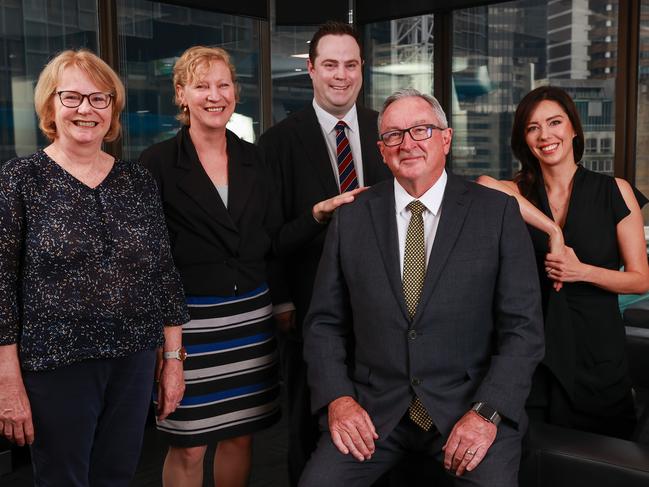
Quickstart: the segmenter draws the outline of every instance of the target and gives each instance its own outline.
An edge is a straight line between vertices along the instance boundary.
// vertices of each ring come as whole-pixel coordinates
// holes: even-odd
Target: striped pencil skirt
[[[185,393],[179,407],[163,421],[158,421],[157,427],[170,445],[181,447],[205,445],[225,439],[253,433],[268,427],[277,421],[280,415],[277,349],[273,331],[272,308],[268,287],[265,285],[255,290],[235,297],[186,297],[191,321],[183,326],[183,343],[189,355],[184,363]]]

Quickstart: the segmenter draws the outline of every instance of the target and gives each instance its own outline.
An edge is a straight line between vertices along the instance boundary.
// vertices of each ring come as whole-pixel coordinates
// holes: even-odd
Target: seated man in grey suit
[[[515,199],[446,173],[445,160],[451,146],[452,132],[436,99],[413,90],[400,90],[387,99],[379,117],[380,137],[379,150],[395,178],[372,186],[349,205],[337,209],[327,235],[305,330],[305,355],[314,411],[322,414],[324,433],[299,482],[303,486],[368,486],[411,450],[421,452],[443,463],[456,485],[516,486],[522,439],[527,423],[524,408],[534,369],[543,356],[543,334],[538,280],[532,247]]]

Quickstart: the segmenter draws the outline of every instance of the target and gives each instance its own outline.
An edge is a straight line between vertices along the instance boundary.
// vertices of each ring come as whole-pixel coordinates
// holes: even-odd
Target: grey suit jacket
[[[503,194],[449,175],[440,220],[428,265],[424,286],[416,315],[410,323],[404,301],[399,262],[393,180],[377,184],[357,198],[355,202],[340,208],[331,222],[317,276],[312,303],[306,320],[304,356],[308,364],[308,375],[314,412],[324,412],[331,401],[343,395],[352,396],[367,410],[381,437],[387,437],[405,413],[414,393],[419,396],[441,433],[447,436],[455,423],[477,401],[486,401],[514,424],[525,423],[524,404],[530,389],[532,373],[543,355],[544,347],[539,285],[532,246],[515,199]]]

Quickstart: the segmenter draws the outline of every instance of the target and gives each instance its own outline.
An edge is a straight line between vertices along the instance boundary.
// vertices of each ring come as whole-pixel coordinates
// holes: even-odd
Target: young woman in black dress
[[[527,408],[530,419],[627,439],[632,434],[636,421],[625,350],[625,332],[617,301],[617,294],[644,293],[649,289],[649,272],[640,206],[648,201],[624,180],[589,171],[579,164],[584,151],[584,137],[576,106],[568,94],[560,88],[545,85],[527,94],[520,103],[515,114],[511,143],[513,152],[522,165],[513,181],[497,181],[487,176],[479,178],[479,183],[510,194],[518,200],[536,250],[544,302],[546,345],[546,357],[536,372]]]

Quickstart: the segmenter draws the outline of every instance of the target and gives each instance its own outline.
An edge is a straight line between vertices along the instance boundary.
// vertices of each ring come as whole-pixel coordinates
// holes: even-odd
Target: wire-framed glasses
[[[395,146],[400,145],[403,141],[405,132],[407,132],[413,140],[418,141],[425,140],[431,137],[434,130],[445,130],[444,128],[431,124],[421,124],[404,129],[397,129],[388,131],[380,135],[381,141],[387,146]]]
[[[78,92],[64,90],[66,91],[57,91],[56,93],[59,97],[61,102],[65,107],[72,108],[78,108],[83,102],[84,98],[87,98],[90,105],[96,109],[106,109],[111,103],[114,95],[110,93],[97,92],[88,94],[82,94]]]

